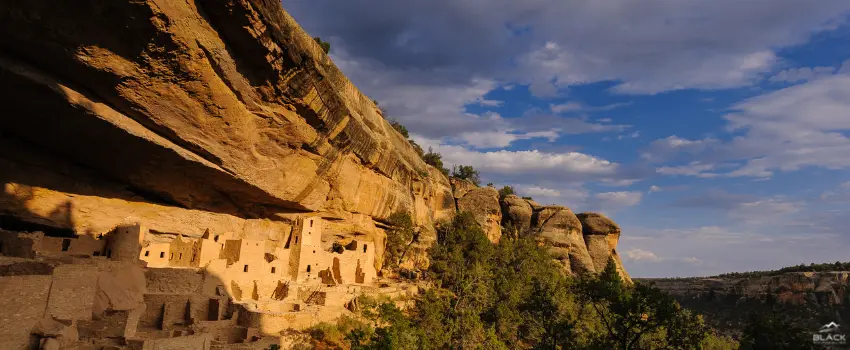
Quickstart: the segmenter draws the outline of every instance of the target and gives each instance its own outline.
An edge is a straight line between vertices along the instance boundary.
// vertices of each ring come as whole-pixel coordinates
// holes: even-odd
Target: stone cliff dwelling
[[[259,240],[232,237],[230,233],[214,234],[207,231],[202,238],[192,239],[177,234],[169,241],[163,240],[164,234],[146,232],[139,258],[149,267],[168,268],[199,268],[221,277],[226,286],[237,286],[244,291],[250,289],[259,281],[276,283],[280,281],[309,285],[369,284],[375,277],[375,254],[366,242],[351,240],[345,245],[342,252],[331,251],[322,245],[322,218],[311,217],[298,220],[291,233],[281,241]]]
[[[316,217],[298,218],[290,231],[280,235],[281,240],[240,238],[231,233],[215,233],[208,230],[200,237],[194,238],[176,234],[151,231],[141,224],[123,225],[98,236],[57,237],[38,232],[23,232],[0,230],[0,292],[21,297],[0,301],[0,307],[21,303],[29,305],[18,321],[0,320],[0,341],[21,346],[56,342],[64,347],[82,339],[120,339],[143,348],[205,348],[211,344],[229,344],[255,341],[265,334],[272,334],[288,328],[304,328],[336,317],[359,295],[377,292],[381,288],[371,285],[376,276],[374,250],[370,248],[370,242],[353,239],[344,242],[322,242],[323,219]]]

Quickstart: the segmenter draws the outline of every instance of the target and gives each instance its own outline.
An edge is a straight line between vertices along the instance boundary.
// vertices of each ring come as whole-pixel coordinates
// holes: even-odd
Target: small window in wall
[[[169,259],[172,260],[173,260],[174,256],[173,252],[172,254],[171,252],[170,255]]]
[[[307,271],[309,274],[311,271],[311,265],[308,265],[307,268],[306,272]]]
[[[164,252],[160,252],[160,258],[164,258]]]
[[[182,260],[182,255],[184,254],[180,253],[179,254],[178,259]]]
[[[243,272],[248,272],[248,265],[244,265]]]
[[[365,254],[367,250],[367,246],[365,243],[363,246],[363,251]]]
[[[314,251],[313,249],[313,253],[316,253],[315,249]]]
[[[144,255],[144,256],[148,257],[150,252],[151,251],[146,251]]]
[[[295,242],[297,245],[298,241],[298,236],[296,236],[295,238]]]
[[[213,240],[215,241],[213,242],[217,242],[219,241],[219,237],[220,236],[216,235]]]
[[[310,222],[310,226],[312,229],[313,225],[313,220],[308,221]]]
[[[61,248],[63,252],[66,251],[68,251],[71,243],[71,240],[69,239],[63,239],[62,241]]]
[[[276,268],[274,267],[271,268],[271,273],[275,273],[276,272]]]

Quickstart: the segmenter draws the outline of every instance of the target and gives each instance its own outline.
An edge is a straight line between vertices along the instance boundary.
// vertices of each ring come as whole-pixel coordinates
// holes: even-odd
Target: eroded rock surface
[[[599,272],[603,270],[609,258],[616,254],[615,250],[619,240],[620,234],[620,227],[610,219],[603,215],[598,213],[581,213],[576,216],[581,223],[584,236],[588,251],[594,262],[595,269]],[[615,256],[614,259],[619,269],[625,271],[621,268],[622,264],[618,261],[620,256]]]
[[[502,215],[498,192],[495,188],[489,187],[480,187],[467,191],[458,201],[458,212],[468,212],[472,213],[476,221],[482,228],[490,241],[496,243],[501,237],[501,229]]]
[[[515,227],[522,229],[530,228],[533,212],[533,207],[529,202],[515,195],[509,195],[501,200],[502,213],[505,223],[509,222]]]
[[[342,226],[362,228],[362,217],[379,223],[398,210],[411,213],[416,225],[424,227],[426,243],[434,221],[451,215],[456,210],[450,183],[442,173],[424,163],[409,143],[382,118],[372,100],[362,94],[338,69],[318,45],[276,2],[263,0],[135,1],[81,1],[65,4],[36,0],[3,7],[0,11],[0,53],[0,104],[5,107],[0,119],[1,214],[82,234],[100,233],[120,223],[141,219],[154,230],[198,236],[207,230],[263,235],[286,229],[295,216],[311,213],[348,222]],[[384,232],[373,223],[359,233],[378,237]]]
[[[540,227],[540,234],[551,246],[568,250],[568,261],[562,261],[565,265],[569,262],[570,272],[578,274],[597,272],[594,266],[594,262],[589,254],[582,235],[582,226],[576,216],[569,208],[560,207],[553,210]]]
[[[453,190],[453,194],[454,198],[458,199],[462,198],[469,192],[479,187],[471,182],[467,180],[454,177],[450,177],[450,183]]]

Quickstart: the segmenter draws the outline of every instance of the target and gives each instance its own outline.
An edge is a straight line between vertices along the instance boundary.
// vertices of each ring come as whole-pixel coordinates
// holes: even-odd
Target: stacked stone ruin
[[[126,346],[144,348],[205,348],[227,344],[252,343],[266,335],[289,329],[304,329],[324,320],[331,321],[347,311],[345,307],[361,295],[377,293],[374,242],[353,239],[336,243],[343,248],[335,250],[332,243],[322,241],[323,220],[317,216],[298,219],[296,227],[278,241],[238,238],[228,231],[217,234],[208,230],[198,239],[179,234],[152,232],[141,224],[123,225],[98,236],[52,236],[39,232],[20,232],[0,230],[0,293],[7,297],[0,304],[15,313],[4,313],[0,322],[0,342],[11,349],[86,346]]]

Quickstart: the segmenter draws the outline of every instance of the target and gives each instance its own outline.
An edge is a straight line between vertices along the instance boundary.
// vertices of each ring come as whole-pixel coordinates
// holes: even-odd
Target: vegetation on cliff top
[[[727,273],[706,277],[677,277],[655,278],[636,278],[636,280],[653,281],[685,281],[702,279],[707,278],[750,278],[776,276],[786,273],[809,272],[829,272],[850,271],[850,262],[841,262],[837,261],[834,263],[822,263],[818,264],[812,263],[808,265],[802,264],[794,266],[785,267],[775,270],[736,272]]]
[[[330,50],[331,46],[330,43],[323,41],[322,40],[320,37],[314,37],[314,40],[318,43],[325,53],[326,54],[328,54]]]
[[[444,165],[442,161],[442,155],[439,153],[433,152],[433,148],[429,147],[428,152],[423,155],[423,160],[428,164],[440,170],[445,176],[449,177],[449,171]]]
[[[498,191],[500,200],[503,199],[509,195],[515,194],[513,187],[505,185],[503,188]]]
[[[471,166],[467,165],[459,165],[453,167],[452,172],[452,176],[460,179],[467,180],[477,186],[481,185],[480,184],[480,173]]]

